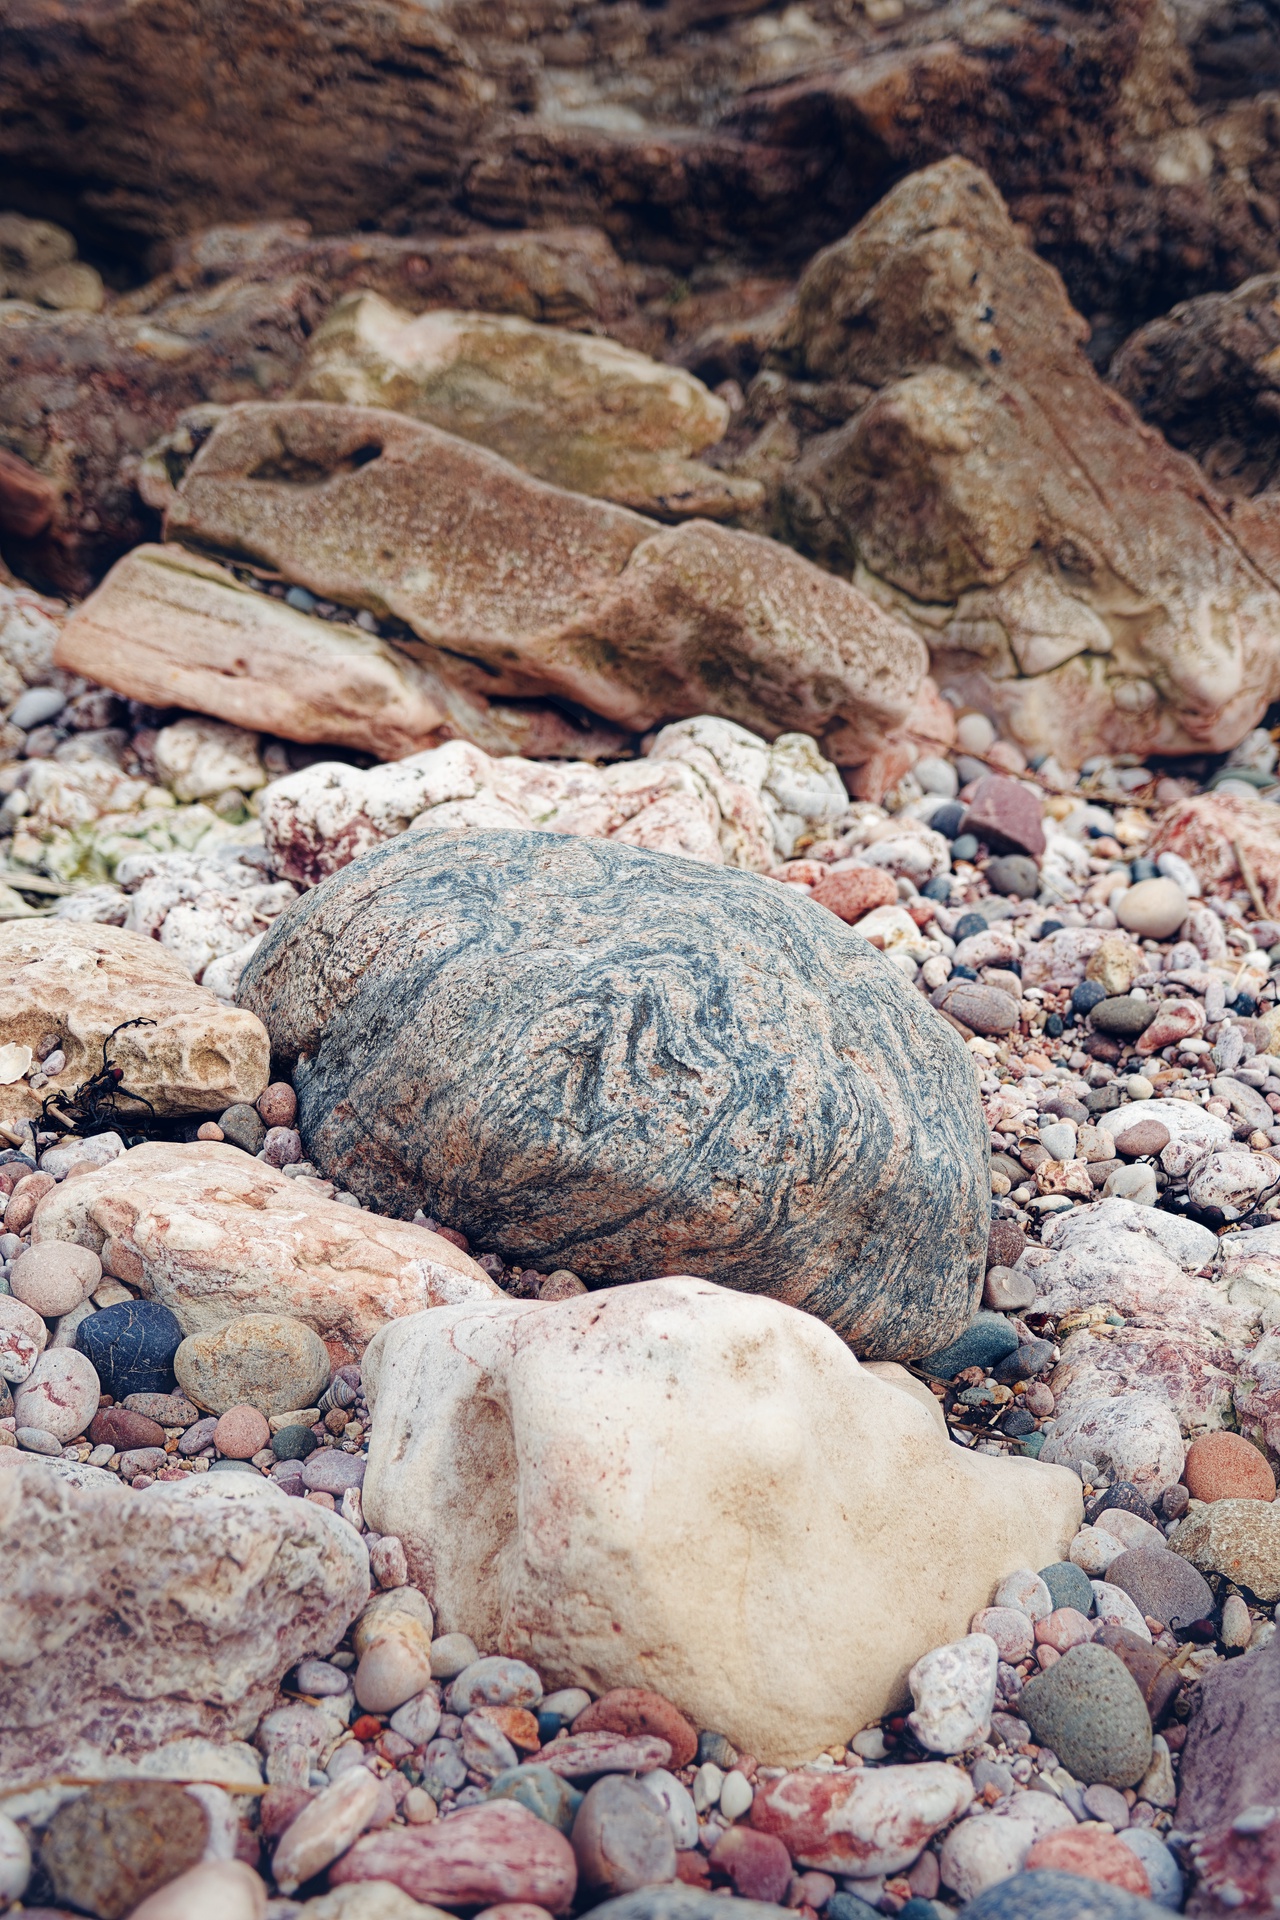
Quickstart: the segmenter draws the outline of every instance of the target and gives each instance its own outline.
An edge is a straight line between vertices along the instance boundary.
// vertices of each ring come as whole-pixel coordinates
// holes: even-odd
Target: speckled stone
[[[155,1421],[124,1407],[112,1406],[100,1410],[89,1425],[87,1437],[93,1445],[109,1444],[118,1451],[142,1447],[163,1447],[165,1440],[164,1428]]]
[[[44,1317],[55,1318],[72,1311],[88,1297],[101,1280],[101,1261],[91,1250],[70,1242],[50,1241],[31,1247],[14,1260],[10,1275],[10,1289],[14,1297]]]
[[[422,1205],[510,1263],[618,1282],[686,1271],[782,1299],[827,1321],[868,1358],[915,1356],[961,1329],[976,1299],[990,1223],[988,1134],[962,1041],[885,959],[806,898],[761,877],[600,840],[510,831],[394,838],[301,897],[274,924],[244,973],[238,999],[266,1022],[278,1058],[293,1067],[307,1156],[360,1200],[396,1216]]]
[[[1221,1500],[1198,1508],[1182,1521],[1170,1538],[1171,1550],[1187,1559],[1199,1572],[1221,1574],[1251,1592],[1259,1601],[1270,1604],[1280,1599],[1280,1503],[1253,1500]]]
[[[1076,1874],[1042,1869],[1018,1873],[997,1883],[962,1909],[958,1920],[1165,1920],[1165,1910],[1148,1899],[1101,1881],[1081,1878]]]
[[[119,1780],[94,1787],[59,1808],[42,1838],[41,1859],[58,1899],[106,1920],[123,1920],[150,1894],[196,1864],[202,1856],[209,1831],[209,1817],[203,1806],[180,1786],[161,1781]]]
[[[1108,1565],[1106,1581],[1129,1595],[1143,1616],[1156,1619],[1178,1631],[1212,1614],[1214,1606],[1213,1593],[1199,1572],[1178,1554],[1157,1546],[1141,1546],[1127,1550]]]
[[[1028,1681],[1018,1697],[1018,1709],[1040,1744],[1050,1746],[1070,1773],[1085,1783],[1103,1782],[1121,1788],[1136,1784],[1150,1762],[1152,1734],[1149,1712],[1135,1681],[1115,1652],[1091,1643],[1073,1647],[1046,1671]]]
[[[289,1426],[279,1429],[271,1438],[270,1445],[278,1460],[304,1461],[320,1444],[310,1429],[302,1426]]]
[[[219,1418],[214,1431],[214,1444],[220,1454],[231,1459],[250,1460],[255,1454],[268,1446],[270,1439],[270,1430],[266,1419],[255,1407],[242,1405],[230,1408]]]
[[[265,1090],[256,1103],[258,1114],[267,1128],[292,1128],[297,1115],[297,1098],[291,1085],[286,1082],[274,1082]]]
[[[136,1300],[99,1310],[77,1327],[76,1346],[93,1364],[105,1392],[118,1402],[137,1393],[166,1393],[173,1384],[173,1360],[183,1338],[179,1322],[170,1309],[156,1301]]]
[[[633,1891],[676,1879],[676,1852],[673,1834],[665,1815],[634,1781],[615,1775],[597,1780],[588,1790],[576,1814],[570,1838],[577,1862],[580,1888],[609,1896]]]
[[[692,1762],[697,1753],[697,1732],[675,1706],[663,1696],[651,1690],[637,1687],[610,1689],[588,1706],[571,1724],[574,1734],[598,1731],[608,1731],[626,1735],[650,1734],[666,1740],[671,1748],[671,1769],[676,1770]]]
[[[1093,1604],[1092,1586],[1088,1576],[1080,1567],[1068,1561],[1053,1564],[1040,1570],[1040,1577],[1049,1589],[1055,1609],[1072,1608],[1087,1616],[1092,1612]]]
[[[313,1404],[330,1380],[330,1360],[323,1342],[312,1328],[290,1316],[275,1314],[242,1315],[209,1333],[187,1336],[174,1355],[174,1370],[181,1388],[198,1405],[220,1414],[236,1404],[249,1404],[268,1416]]]
[[[156,1422],[162,1427],[188,1427],[201,1417],[198,1410],[182,1394],[156,1393],[139,1393],[126,1396],[124,1402],[126,1408]]]
[[[463,1715],[482,1705],[521,1706],[535,1709],[542,1696],[542,1684],[534,1669],[518,1659],[502,1656],[488,1656],[473,1663],[456,1676],[449,1688],[446,1701],[447,1712]]]
[[[218,1124],[226,1141],[251,1154],[256,1154],[262,1146],[266,1131],[266,1126],[259,1112],[252,1106],[246,1103],[239,1103],[225,1110],[219,1117]]]
[[[335,1448],[321,1447],[305,1459],[303,1467],[303,1484],[310,1491],[318,1491],[340,1496],[349,1488],[360,1487],[364,1478],[366,1462],[363,1455],[346,1453]]]
[[[1149,1502],[1132,1482],[1119,1481],[1088,1503],[1085,1516],[1087,1525],[1095,1525],[1102,1512],[1118,1510],[1129,1512],[1152,1526],[1156,1524],[1156,1516]]]
[[[1001,1315],[985,1311],[978,1314],[958,1338],[942,1349],[933,1352],[921,1363],[926,1371],[942,1379],[950,1379],[965,1368],[976,1365],[988,1370],[1018,1348],[1018,1337],[1011,1323]]]
[[[1228,1499],[1257,1499],[1270,1502],[1275,1499],[1277,1478],[1263,1454],[1241,1435],[1219,1430],[1198,1436],[1189,1448],[1184,1466],[1183,1479],[1190,1497],[1206,1502]]]

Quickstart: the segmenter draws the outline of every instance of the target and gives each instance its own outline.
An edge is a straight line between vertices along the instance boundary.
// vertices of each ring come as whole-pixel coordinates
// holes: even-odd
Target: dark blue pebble
[[[948,1379],[970,1366],[979,1366],[987,1371],[1018,1347],[1017,1334],[1008,1320],[1000,1314],[985,1312],[979,1314],[957,1339],[922,1362],[924,1370],[939,1378]]]
[[[965,833],[958,836],[952,843],[952,857],[956,860],[972,861],[976,858],[979,848],[977,837],[970,833]]]
[[[1044,1031],[1048,1038],[1059,1038],[1064,1030],[1064,1022],[1060,1014],[1052,1013],[1046,1018]]]
[[[1235,1012],[1242,1017],[1253,1017],[1257,1011],[1257,1003],[1254,997],[1246,992],[1238,991],[1232,1003]]]
[[[1085,980],[1074,988],[1071,997],[1071,1004],[1074,1011],[1080,1014],[1086,1014],[1107,997],[1106,989],[1097,981]]]
[[[1036,1430],[1036,1422],[1031,1413],[1022,1405],[1014,1405],[1001,1420],[1001,1430],[1010,1437],[1021,1438]]]
[[[976,980],[978,976],[974,969],[964,964],[954,965],[950,979]]]
[[[81,1323],[76,1332],[76,1348],[93,1363],[103,1391],[119,1402],[134,1393],[172,1391],[174,1383],[172,1361],[183,1336],[177,1317],[161,1303],[137,1299],[100,1310]]]
[[[1139,856],[1131,862],[1131,873],[1132,881],[1136,884],[1142,881],[1159,878],[1159,871],[1155,861],[1147,856]]]
[[[1042,923],[1037,937],[1042,940],[1062,929],[1064,923],[1055,919],[1047,919]]]
[[[849,1893],[840,1891],[830,1896],[823,1911],[828,1920],[876,1920],[876,1911],[859,1897]],[[936,1920],[936,1916],[930,1908],[930,1920]]]
[[[945,875],[939,875],[927,881],[921,891],[923,897],[938,903],[945,903],[950,899],[951,886],[949,877]]]
[[[1091,1501],[1086,1508],[1085,1518],[1087,1524],[1094,1525],[1101,1514],[1109,1509],[1130,1512],[1151,1525],[1158,1525],[1156,1514],[1141,1492],[1133,1483],[1121,1481],[1116,1483]]]
[[[1081,1568],[1070,1562],[1066,1561],[1052,1564],[1040,1570],[1040,1577],[1048,1588],[1055,1608],[1070,1607],[1087,1616],[1092,1612],[1094,1598],[1091,1583]]]
[[[963,914],[957,922],[952,936],[957,943],[972,936],[988,930],[988,922],[982,914],[970,911]]]
[[[959,1920],[1167,1920],[1167,1910],[1151,1901],[1105,1883],[1070,1874],[1040,1869],[1020,1872],[996,1884],[960,1910]]]
[[[959,833],[966,809],[957,801],[948,801],[934,811],[929,821],[931,829],[938,832],[945,838],[953,841]]]

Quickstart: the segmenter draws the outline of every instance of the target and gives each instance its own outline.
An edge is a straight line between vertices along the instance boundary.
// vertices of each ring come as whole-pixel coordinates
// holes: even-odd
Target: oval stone
[[[74,1348],[47,1349],[36,1362],[30,1374],[14,1396],[14,1413],[18,1427],[30,1426],[44,1429],[65,1445],[85,1432],[97,1411],[100,1392],[98,1378],[90,1362]]]
[[[612,1689],[604,1693],[573,1720],[572,1732],[576,1734],[598,1731],[608,1731],[626,1735],[650,1734],[667,1741],[671,1749],[672,1770],[684,1767],[695,1758],[697,1750],[697,1732],[675,1706],[661,1695],[648,1689],[631,1687]]]
[[[245,970],[238,998],[266,1021],[277,1056],[294,1067],[302,1138],[314,1164],[376,1210],[406,1217],[424,1206],[512,1264],[618,1282],[693,1269],[713,1281],[771,1295],[820,1315],[870,1358],[917,1354],[960,1331],[978,1289],[989,1224],[988,1133],[961,1040],[882,956],[807,898],[761,877],[605,841],[509,831],[403,835],[355,861],[284,911]]]
[[[51,1241],[31,1247],[14,1261],[10,1276],[10,1286],[14,1296],[45,1318],[53,1318],[71,1312],[82,1303],[100,1282],[102,1273],[101,1261],[91,1250],[69,1242]]]
[[[14,1296],[0,1294],[0,1377],[16,1384],[26,1379],[47,1344],[48,1331],[43,1318],[35,1309]]]
[[[44,1835],[40,1858],[58,1899],[105,1920],[118,1920],[131,1913],[147,1896],[196,1864],[201,1858],[209,1832],[209,1816],[198,1800],[178,1785],[160,1781],[118,1780],[94,1787],[59,1808]]]
[[[157,1301],[132,1300],[102,1309],[77,1328],[76,1345],[93,1363],[105,1391],[118,1401],[138,1393],[167,1394],[173,1383],[173,1360],[184,1335],[174,1312]]]
[[[1091,1018],[1094,1029],[1101,1033],[1121,1038],[1138,1036],[1149,1026],[1156,1015],[1156,1003],[1126,994],[1103,999],[1093,1007]]]
[[[187,1336],[175,1352],[173,1365],[180,1387],[195,1404],[220,1414],[239,1404],[248,1404],[267,1416],[314,1404],[330,1379],[330,1361],[324,1343],[312,1328],[287,1315],[256,1314],[242,1316],[209,1333]]]
[[[1088,1785],[1099,1781],[1122,1789],[1139,1781],[1151,1759],[1152,1733],[1149,1711],[1135,1680],[1115,1653],[1093,1642],[1073,1647],[1045,1671],[1027,1682],[1018,1698],[1018,1710],[1039,1743],[1050,1747],[1071,1774]]]

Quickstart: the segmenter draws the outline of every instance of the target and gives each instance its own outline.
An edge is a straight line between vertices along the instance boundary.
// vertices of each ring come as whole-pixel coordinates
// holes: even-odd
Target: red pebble
[[[351,1728],[351,1732],[356,1740],[365,1743],[376,1740],[383,1733],[383,1722],[375,1716],[368,1714],[363,1714],[356,1719]]]
[[[269,1785],[259,1803],[260,1830],[263,1839],[270,1841],[277,1839],[315,1795],[311,1789],[296,1785]]]
[[[677,1851],[676,1857],[677,1881],[710,1892],[712,1884],[710,1870],[705,1856],[699,1850]]]
[[[878,906],[894,904],[897,899],[896,882],[886,870],[873,867],[862,867],[836,872],[825,872],[814,887],[812,899],[851,925]]]
[[[572,1730],[575,1735],[591,1732],[611,1732],[626,1736],[651,1735],[667,1741],[671,1749],[670,1767],[673,1771],[688,1765],[697,1755],[697,1735],[695,1729],[671,1702],[652,1690],[632,1687],[611,1689],[599,1697],[574,1720]]]
[[[1136,1855],[1113,1834],[1077,1827],[1048,1834],[1034,1844],[1027,1857],[1025,1867],[1028,1872],[1038,1869],[1059,1871],[1108,1883],[1139,1896],[1148,1896],[1151,1891],[1148,1875]]]
[[[792,1873],[791,1860],[786,1846],[774,1835],[735,1825],[728,1828],[716,1843],[709,1856],[712,1867],[728,1877],[739,1897],[777,1904],[785,1900]]]

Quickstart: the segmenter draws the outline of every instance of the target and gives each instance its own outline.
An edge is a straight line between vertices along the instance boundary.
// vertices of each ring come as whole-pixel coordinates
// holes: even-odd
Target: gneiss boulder
[[[602,841],[514,831],[463,836],[414,833],[386,843],[323,882],[279,918],[242,976],[240,1000],[266,1022],[277,1055],[293,1067],[303,1141],[314,1163],[378,1210],[407,1217],[419,1206],[510,1261],[616,1282],[693,1269],[724,1284],[773,1295],[823,1318],[865,1356],[893,1358],[931,1352],[961,1331],[976,1305],[990,1226],[986,1134],[971,1066],[955,1033],[871,946],[814,903],[758,876]]]
[[[243,1740],[272,1703],[282,1675],[304,1655],[332,1651],[369,1596],[368,1556],[359,1535],[338,1517],[249,1475],[219,1475],[151,1487],[143,1497],[90,1467],[76,1469],[85,1485],[70,1484],[49,1465],[7,1449],[0,1453],[0,1530],[22,1549],[0,1557],[0,1596],[6,1625],[0,1648],[0,1685],[6,1705],[0,1730],[0,1775],[10,1789],[64,1772],[101,1771],[95,1755],[132,1757],[184,1735]]]
[[[1006,1572],[1059,1559],[1081,1517],[1080,1482],[1066,1469],[970,1454],[952,1445],[916,1397],[861,1366],[826,1326],[786,1306],[681,1276],[550,1303],[506,1300],[438,1309],[389,1324],[368,1347],[362,1373],[375,1415],[363,1503],[370,1527],[402,1538],[415,1578],[432,1584],[440,1632],[467,1632],[478,1645],[536,1661],[546,1686],[649,1687],[674,1703],[694,1725],[721,1729],[736,1746],[772,1763],[801,1761],[904,1700],[906,1671],[923,1652],[960,1636]]]
[[[483,448],[390,411],[300,402],[236,406],[223,413],[191,457],[173,459],[165,527],[168,538],[250,559],[334,602],[404,623],[404,646],[451,682],[494,698],[555,696],[638,732],[685,715],[714,712],[767,735],[792,728],[818,736],[838,722],[859,731],[868,751],[908,712],[925,672],[926,654],[918,635],[855,588],[772,541],[698,519],[669,528],[620,507],[548,486]],[[111,684],[110,660],[93,670]]]

